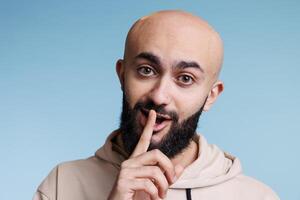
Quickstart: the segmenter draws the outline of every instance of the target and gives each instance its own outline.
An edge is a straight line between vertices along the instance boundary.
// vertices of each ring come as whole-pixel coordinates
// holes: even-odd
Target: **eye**
[[[181,75],[178,77],[178,81],[182,84],[185,85],[189,85],[193,84],[194,80],[191,76],[187,75]]]
[[[137,70],[140,75],[145,76],[151,76],[156,74],[156,72],[150,67],[146,66],[142,66],[137,69]]]

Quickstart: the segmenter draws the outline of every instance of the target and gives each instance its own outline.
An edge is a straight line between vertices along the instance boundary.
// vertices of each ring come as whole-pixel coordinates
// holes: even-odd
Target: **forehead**
[[[127,53],[128,59],[131,60],[135,59],[135,57],[141,53],[146,52],[151,52],[156,55],[160,58],[162,63],[166,65],[170,65],[175,62],[185,61],[196,62],[200,64],[206,71],[210,71],[210,43],[211,33],[209,30],[199,27],[195,27],[188,23],[182,23],[180,24],[173,21],[167,23],[162,21],[154,22],[148,22],[140,25],[134,30],[130,33],[130,37],[128,38]]]

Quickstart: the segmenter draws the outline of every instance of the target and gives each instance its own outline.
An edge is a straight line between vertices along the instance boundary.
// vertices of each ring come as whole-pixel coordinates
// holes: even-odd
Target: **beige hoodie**
[[[197,138],[199,146],[198,158],[184,170],[182,174],[176,182],[170,186],[167,195],[166,200],[182,199],[203,200],[280,200],[277,196],[269,187],[254,179],[243,175],[239,159],[233,157],[220,150],[217,146],[208,144],[206,140],[202,135],[198,135]],[[121,162],[125,160],[122,150],[111,140],[119,133],[115,130],[108,138],[103,146],[91,157],[87,159],[68,162],[60,164],[52,170],[46,179],[42,182],[34,196],[33,200],[106,200],[112,188],[119,171]]]

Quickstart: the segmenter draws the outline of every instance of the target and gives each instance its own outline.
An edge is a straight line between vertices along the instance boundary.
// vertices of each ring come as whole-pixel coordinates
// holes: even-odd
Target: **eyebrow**
[[[203,74],[204,72],[203,68],[196,62],[194,61],[189,62],[185,61],[181,61],[175,66],[173,67],[176,68],[183,69],[190,68],[194,68],[200,70]]]
[[[139,54],[134,58],[140,58],[145,59],[155,64],[156,65],[160,66],[160,62],[161,64],[159,57],[149,52],[143,52]]]
[[[204,72],[203,68],[196,62],[194,61],[180,61],[179,63],[172,67],[176,69],[180,69],[193,68],[200,70],[203,74]],[[160,58],[152,53],[148,52],[143,52],[134,57],[137,59],[138,58],[145,59],[158,66],[160,66],[161,63]]]

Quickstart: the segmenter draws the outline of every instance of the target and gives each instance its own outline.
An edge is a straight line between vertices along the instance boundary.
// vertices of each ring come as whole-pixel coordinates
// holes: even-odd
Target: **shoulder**
[[[238,189],[239,193],[244,194],[248,194],[252,197],[253,195],[253,198],[267,200],[279,200],[279,198],[275,192],[267,185],[260,181],[254,178],[247,176],[243,174],[239,174],[241,175],[236,176],[233,181],[235,181]]]
[[[64,191],[59,193],[64,193],[65,191],[72,190],[84,187],[88,187],[91,183],[101,186],[104,182],[99,180],[107,180],[106,184],[114,181],[113,177],[114,174],[117,175],[118,170],[112,165],[94,156],[85,159],[70,161],[61,163],[54,167],[40,185],[37,190],[37,193],[46,197],[48,197],[44,199],[56,199],[57,194],[59,190],[63,189]],[[108,181],[105,177],[109,176]]]
[[[52,177],[58,176],[58,178],[61,178],[61,176],[65,176],[70,175],[74,176],[75,174],[79,175],[83,173],[95,173],[99,171],[100,170],[101,171],[109,169],[116,169],[116,166],[115,166],[110,163],[100,159],[94,156],[84,159],[69,161],[63,162],[59,164],[55,167],[53,169],[50,173],[49,176],[54,176]]]

